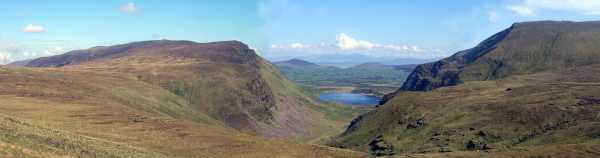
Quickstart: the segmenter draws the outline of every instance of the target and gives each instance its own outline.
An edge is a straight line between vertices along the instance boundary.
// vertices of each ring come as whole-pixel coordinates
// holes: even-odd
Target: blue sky
[[[157,0],[114,0],[92,1],[60,0],[53,1],[31,0],[6,0],[0,6],[0,18],[3,22],[0,26],[0,63],[62,53],[75,49],[82,49],[100,45],[111,45],[136,41],[162,39],[187,40],[202,42],[225,40],[240,40],[257,49],[263,57],[274,60],[281,60],[290,58],[356,54],[379,58],[433,58],[447,56],[459,50],[471,47],[492,34],[510,26],[514,22],[538,20],[566,20],[577,21],[598,20],[600,16],[600,0],[491,0],[487,1],[475,0],[450,1],[428,0],[333,0],[329,1],[317,0],[199,0],[192,1],[184,0],[161,1]]]

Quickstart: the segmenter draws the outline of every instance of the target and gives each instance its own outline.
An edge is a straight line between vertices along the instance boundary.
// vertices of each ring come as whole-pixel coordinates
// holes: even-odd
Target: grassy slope
[[[269,140],[240,133],[233,129],[224,127],[221,122],[201,113],[191,113],[193,106],[182,98],[158,86],[154,86],[135,77],[127,76],[119,77],[111,73],[67,70],[61,69],[11,69],[0,67],[0,141],[0,155],[20,157],[220,157],[360,157],[361,153],[346,151],[325,147],[275,140]]]
[[[285,92],[278,97],[290,97],[294,99],[286,99],[299,102],[294,104],[303,105],[315,111],[311,116],[305,117],[313,120],[319,123],[312,126],[313,127],[312,131],[315,133],[316,137],[312,137],[308,138],[309,142],[323,142],[340,133],[344,130],[343,129],[352,118],[359,115],[364,112],[364,110],[337,104],[328,104],[317,102],[316,96],[312,96],[312,93],[301,87],[293,83],[280,73],[276,72],[279,71],[272,65],[267,62],[262,62],[265,63],[264,68],[263,75],[268,83],[273,83],[270,85],[276,92]]]
[[[600,21],[582,22],[548,21],[539,21],[537,22],[530,22],[516,23],[509,28],[492,36],[473,48],[461,51],[452,56],[439,61],[420,65],[408,78],[401,90],[421,91],[434,89],[439,87],[456,85],[464,82],[500,79],[509,76],[530,74],[548,70],[567,69],[600,62],[600,45],[597,44],[600,39]]]
[[[483,150],[485,145],[490,153],[485,156],[537,156],[560,157],[560,155],[580,155],[590,157],[599,154],[600,124],[600,91],[598,80],[600,82],[600,66],[593,65],[568,70],[556,71],[509,77],[501,80],[468,82],[463,85],[441,88],[428,92],[400,92],[390,101],[378,109],[358,118],[346,132],[330,143],[335,146],[373,152],[371,142],[380,137],[379,147],[386,147],[388,150],[374,149],[382,153],[409,154],[438,152],[443,150],[460,151],[447,154],[436,154],[440,156],[469,156],[478,157],[479,153],[467,152],[469,141],[475,142],[472,150]],[[561,150],[551,152],[554,148]]]
[[[332,120],[324,116],[326,111],[314,110],[325,107],[297,89],[296,85],[280,75],[278,71],[266,61],[258,56],[243,43],[233,41],[209,43],[204,44],[185,41],[146,41],[114,46],[83,50],[84,54],[78,53],[34,60],[29,65],[48,66],[61,65],[63,70],[74,71],[89,71],[100,72],[112,76],[125,76],[139,80],[151,85],[161,87],[168,90],[190,104],[189,110],[198,113],[202,113],[221,122],[227,126],[249,134],[280,138],[294,137],[300,140],[311,140],[323,136],[323,131],[337,131],[342,129],[345,124],[340,123],[351,119],[354,115],[349,115]],[[356,110],[345,108],[335,109],[356,115]],[[126,96],[122,98],[133,98]]]

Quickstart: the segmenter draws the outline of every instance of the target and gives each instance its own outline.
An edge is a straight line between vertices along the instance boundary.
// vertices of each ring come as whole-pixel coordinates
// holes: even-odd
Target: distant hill
[[[323,66],[299,59],[292,59],[292,60],[277,62],[274,63],[283,73],[291,79],[299,83],[316,87],[321,86],[346,86],[367,87],[371,84],[376,84],[387,85],[391,87],[398,87],[402,83],[408,72],[413,70],[402,69],[412,67],[378,64],[380,63],[365,63],[347,68],[341,68],[330,66]]]
[[[412,72],[418,65],[416,64],[398,65],[391,65],[378,63],[372,62],[368,62],[370,63],[366,63],[360,64],[352,67],[350,68],[359,69],[392,69],[404,71],[408,72]]]
[[[401,89],[394,93],[386,96],[386,102],[377,109],[360,116],[353,120],[345,132],[330,142],[331,146],[366,151],[378,156],[388,155],[425,154],[424,157],[596,157],[600,149],[600,86],[600,22],[565,22],[542,21],[517,23],[485,40],[477,46],[436,62],[419,65],[411,74]]]
[[[409,64],[407,65],[394,65],[393,67],[396,69],[405,71],[410,72],[411,72],[419,65],[415,64]]]
[[[378,69],[389,68],[393,68],[393,66],[389,65],[382,64],[373,62],[367,62],[369,63],[364,63],[351,67],[352,68],[361,69],[359,68],[372,69]]]
[[[303,60],[297,59],[291,59],[291,60],[276,62],[274,62],[274,64],[280,67],[319,67],[320,65]]]
[[[32,60],[34,59],[30,59],[26,60],[23,60],[12,62],[6,65],[11,66],[18,67],[22,67],[24,66]]]

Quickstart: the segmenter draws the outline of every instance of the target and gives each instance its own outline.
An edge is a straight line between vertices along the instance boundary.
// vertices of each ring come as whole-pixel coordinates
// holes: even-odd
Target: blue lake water
[[[372,105],[376,105],[379,103],[380,99],[379,97],[367,95],[351,93],[328,92],[327,92],[326,92],[319,94],[319,98],[321,101],[330,102],[335,102],[350,105],[365,105],[363,106]]]

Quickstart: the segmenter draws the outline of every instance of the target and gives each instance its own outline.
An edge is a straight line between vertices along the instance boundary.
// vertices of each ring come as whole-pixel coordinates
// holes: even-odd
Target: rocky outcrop
[[[378,136],[376,139],[372,140],[369,144],[370,150],[373,155],[378,156],[394,155],[394,153],[393,146],[387,143],[383,140],[382,136]]]

